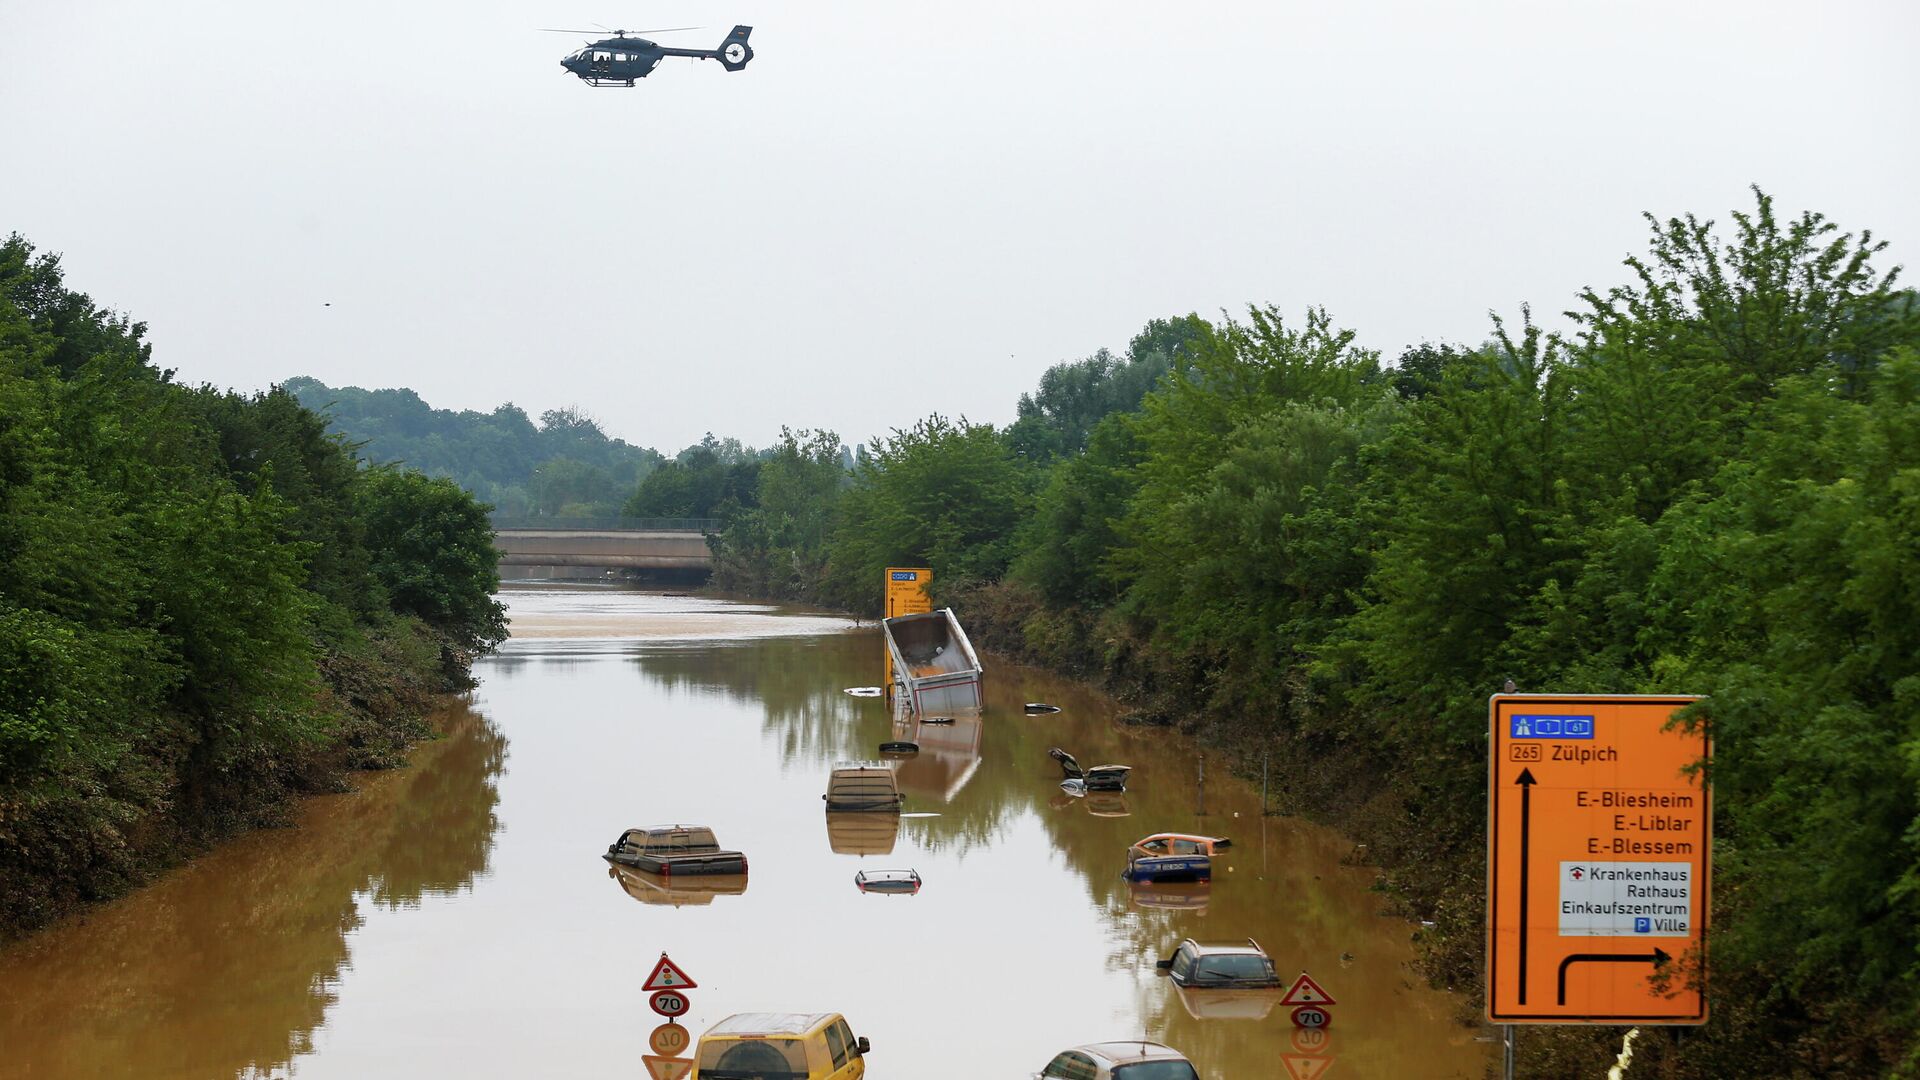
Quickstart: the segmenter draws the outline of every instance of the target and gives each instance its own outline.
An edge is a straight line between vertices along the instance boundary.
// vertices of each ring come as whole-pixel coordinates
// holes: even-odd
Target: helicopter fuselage
[[[636,38],[614,38],[594,43],[573,53],[561,61],[562,67],[591,85],[632,85],[634,81],[650,74],[666,54],[665,50],[652,41]]]
[[[594,42],[564,58],[560,66],[592,86],[629,86],[653,72],[663,58],[671,56],[716,60],[729,71],[741,71],[752,58],[753,52],[747,41],[752,27],[737,25],[719,47],[712,49],[693,49],[664,46],[650,40],[619,33],[614,37]]]

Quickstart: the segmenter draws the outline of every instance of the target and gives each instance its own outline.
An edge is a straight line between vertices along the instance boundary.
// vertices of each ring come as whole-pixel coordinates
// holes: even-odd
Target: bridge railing
[[[516,518],[497,517],[491,522],[495,530],[531,529],[614,531],[694,531],[711,534],[719,528],[719,520],[712,518],[649,518],[627,517],[585,518],[546,517]]]

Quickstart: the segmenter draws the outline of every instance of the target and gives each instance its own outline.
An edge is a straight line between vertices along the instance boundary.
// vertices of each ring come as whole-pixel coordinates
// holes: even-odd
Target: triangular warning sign
[[[660,959],[643,985],[642,990],[681,989],[697,987],[696,983],[663,952]]]
[[[693,1060],[684,1058],[667,1058],[650,1055],[643,1055],[642,1060],[646,1067],[651,1080],[683,1080],[691,1075]]]
[[[1306,1004],[1329,1005],[1336,1004],[1335,1000],[1328,994],[1306,973],[1302,972],[1292,985],[1282,1000],[1282,1004],[1295,1005]]]
[[[1323,1057],[1296,1055],[1284,1055],[1282,1059],[1291,1080],[1317,1080],[1329,1070],[1336,1059],[1331,1057]]]

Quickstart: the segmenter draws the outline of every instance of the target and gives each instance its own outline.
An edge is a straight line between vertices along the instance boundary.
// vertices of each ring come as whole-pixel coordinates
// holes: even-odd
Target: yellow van
[[[871,1049],[865,1037],[855,1038],[842,1014],[742,1013],[726,1017],[699,1037],[694,1080],[857,1080],[865,1075],[864,1055]]]

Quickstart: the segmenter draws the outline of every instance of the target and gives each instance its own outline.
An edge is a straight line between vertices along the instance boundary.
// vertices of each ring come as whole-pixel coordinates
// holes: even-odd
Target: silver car
[[[1130,1040],[1083,1045],[1060,1053],[1040,1072],[1035,1075],[1035,1080],[1200,1080],[1190,1061],[1180,1052],[1162,1044],[1139,1040]]]

